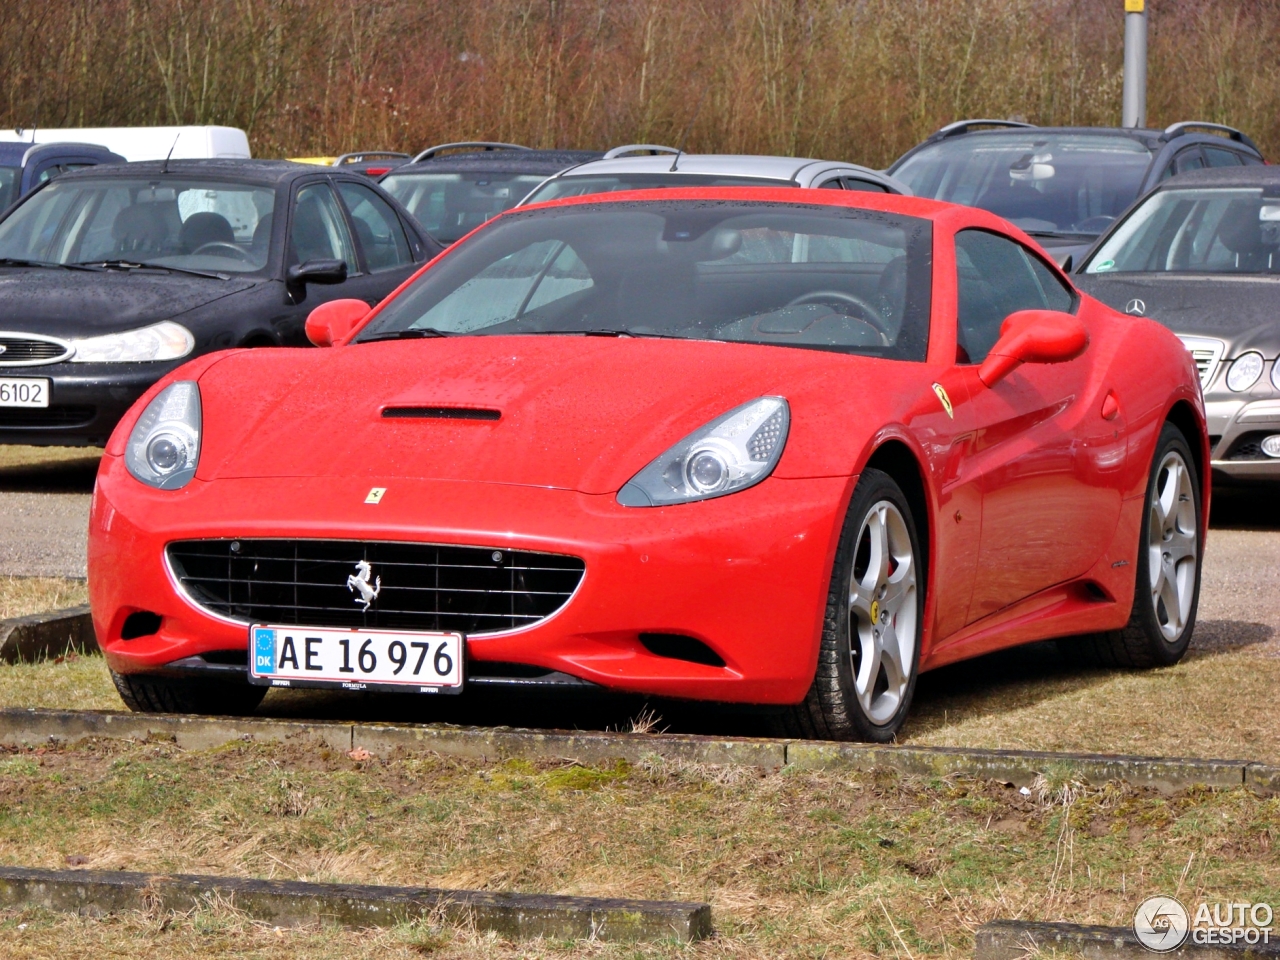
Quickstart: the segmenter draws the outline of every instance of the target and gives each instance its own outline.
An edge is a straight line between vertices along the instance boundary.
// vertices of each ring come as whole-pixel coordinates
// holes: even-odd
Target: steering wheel
[[[221,257],[228,257],[244,262],[249,262],[249,255],[235,244],[221,241],[212,241],[204,244],[192,251],[192,255],[208,254]]]
[[[787,307],[797,306],[813,303],[836,301],[849,304],[857,308],[861,314],[859,318],[874,328],[882,337],[886,346],[891,342],[891,332],[885,327],[878,311],[869,303],[857,295],[838,290],[818,290],[803,294],[786,303]]]

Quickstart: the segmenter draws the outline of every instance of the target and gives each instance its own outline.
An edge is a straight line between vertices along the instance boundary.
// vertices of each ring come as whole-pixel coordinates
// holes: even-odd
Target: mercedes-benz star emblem
[[[366,612],[380,593],[381,579],[379,575],[371,584],[372,568],[368,561],[362,560],[356,564],[356,573],[348,576],[346,583],[348,589],[357,594],[353,602],[363,603],[363,608]]]
[[[1142,316],[1145,315],[1146,305],[1144,301],[1138,298],[1134,298],[1129,301],[1125,308],[1125,312],[1132,315]]]

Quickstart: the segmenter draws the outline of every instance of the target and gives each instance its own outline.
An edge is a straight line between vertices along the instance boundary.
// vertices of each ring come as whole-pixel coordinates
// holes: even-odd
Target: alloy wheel
[[[1151,597],[1158,626],[1166,642],[1175,643],[1180,638],[1190,615],[1196,587],[1198,522],[1195,495],[1190,472],[1181,454],[1175,450],[1166,454],[1159,467],[1150,508],[1148,531],[1149,568]]]
[[[910,535],[903,514],[888,499],[876,502],[865,515],[858,536],[849,588],[849,644],[856,695],[867,718],[877,725],[891,721],[907,693],[915,663],[915,647],[917,632],[917,573]]]

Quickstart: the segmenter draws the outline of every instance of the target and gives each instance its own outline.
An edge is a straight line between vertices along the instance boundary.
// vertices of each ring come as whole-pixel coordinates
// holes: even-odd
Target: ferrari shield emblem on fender
[[[386,488],[375,487],[370,490],[365,499],[364,503],[376,505],[380,502],[386,492]]]
[[[932,388],[942,405],[949,418],[954,419],[953,405],[945,388],[939,383],[932,383]]]

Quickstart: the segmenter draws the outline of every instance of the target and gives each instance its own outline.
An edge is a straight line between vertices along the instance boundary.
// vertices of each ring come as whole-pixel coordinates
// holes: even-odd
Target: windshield
[[[754,177],[686,174],[678,172],[671,172],[606,175],[577,175],[561,177],[549,181],[540,189],[528,197],[528,203],[542,202],[561,198],[635,190],[685,187],[741,186],[746,187],[786,187],[797,186],[793,181]]]
[[[927,340],[931,278],[931,224],[926,220],[852,208],[723,201],[651,201],[550,208],[509,215],[449,255],[388,304],[357,339],[365,341],[401,336],[467,334],[578,334],[650,336],[801,346],[923,361]]]
[[[0,166],[0,210],[5,209],[18,198],[18,190],[21,180],[22,168]]]
[[[1140,142],[1125,136],[1039,133],[1033,129],[1013,134],[982,134],[945,140],[917,151],[890,173],[910,186],[915,195],[982,208],[1005,218],[1030,234],[1097,236],[1136,199],[1151,159],[1151,151]]]
[[[163,267],[220,272],[253,272],[267,264],[275,192],[268,188],[231,183],[182,180],[166,177],[151,179],[130,178],[59,180],[44,187],[0,223],[0,257],[66,264],[117,261]]]
[[[379,184],[399,201],[433,237],[445,244],[451,244],[479,225],[516,205],[531,190],[544,180],[549,174],[514,174],[476,172],[472,173],[391,173]]]
[[[1085,270],[1089,274],[1128,272],[1187,273],[1280,273],[1280,198],[1264,198],[1261,189],[1168,189],[1152,195],[1104,242]]]

